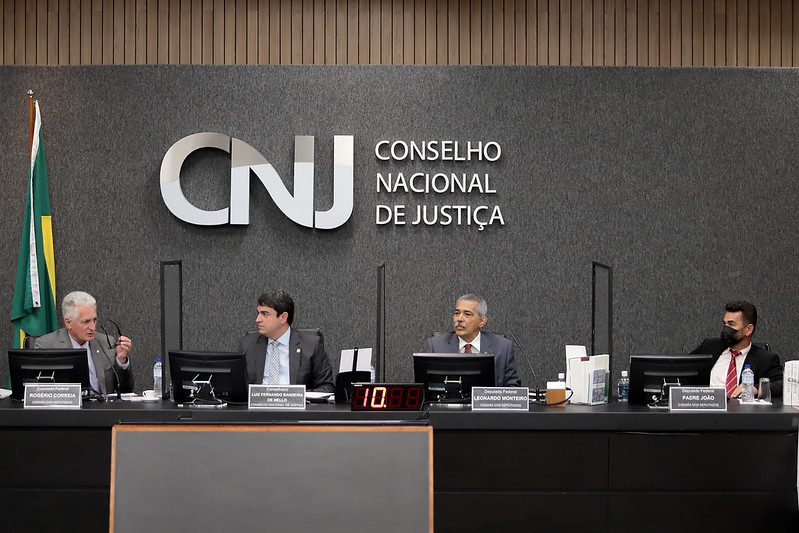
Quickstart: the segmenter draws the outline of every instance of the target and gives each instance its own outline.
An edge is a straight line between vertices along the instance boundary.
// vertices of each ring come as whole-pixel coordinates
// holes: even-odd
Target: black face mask
[[[737,336],[739,331],[734,329],[729,326],[725,325],[722,330],[720,336],[721,339],[728,348],[734,345],[738,342]]]

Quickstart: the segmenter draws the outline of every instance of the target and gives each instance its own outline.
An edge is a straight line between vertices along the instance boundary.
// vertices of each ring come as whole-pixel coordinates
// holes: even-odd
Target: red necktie
[[[737,350],[731,350],[731,354],[730,363],[728,367],[727,375],[726,380],[726,393],[728,397],[731,397],[737,386],[738,380],[737,370],[736,363],[736,357],[742,353]]]
[[[467,343],[465,346],[465,348],[464,353],[471,354],[472,352],[472,345]]]

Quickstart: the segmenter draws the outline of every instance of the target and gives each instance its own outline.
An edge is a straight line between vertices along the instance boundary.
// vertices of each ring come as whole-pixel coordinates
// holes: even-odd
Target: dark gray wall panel
[[[531,360],[518,362],[523,383],[542,383],[562,370],[564,343],[591,344],[591,261],[613,266],[614,380],[630,353],[687,350],[719,330],[724,301],[745,297],[758,304],[762,315],[757,336],[788,358],[796,358],[792,316],[799,303],[795,289],[797,220],[796,204],[797,72],[789,69],[716,69],[489,67],[243,67],[147,66],[139,67],[0,67],[0,167],[4,188],[0,218],[7,232],[2,242],[0,313],[9,317],[27,169],[27,88],[33,88],[41,102],[54,223],[58,296],[83,288],[99,299],[101,316],[113,318],[133,340],[138,390],[151,386],[151,367],[160,349],[159,262],[182,259],[184,287],[184,348],[231,348],[255,318],[255,297],[266,288],[282,287],[296,298],[298,325],[322,327],[336,366],[340,349],[375,345],[375,268],[385,260],[387,285],[387,380],[411,379],[410,354],[423,348],[427,334],[447,328],[454,298],[468,290],[483,293],[489,301],[491,329],[515,335]],[[265,156],[292,189],[294,134],[316,136],[316,209],[326,209],[332,202],[332,135],[355,135],[355,211],[347,224],[331,232],[301,228],[283,216],[257,181],[253,180],[249,227],[199,228],[172,217],[161,201],[158,173],[164,152],[179,138],[201,131],[219,131],[249,143]],[[475,226],[375,226],[375,204],[500,204],[507,225],[478,230]],[[498,163],[381,162],[374,157],[374,144],[379,140],[496,140],[504,151]],[[376,193],[375,172],[454,171],[489,172],[497,195]],[[183,190],[196,205],[209,209],[227,206],[229,158],[217,150],[192,154],[182,172]],[[11,325],[0,332],[1,343],[10,345]]]

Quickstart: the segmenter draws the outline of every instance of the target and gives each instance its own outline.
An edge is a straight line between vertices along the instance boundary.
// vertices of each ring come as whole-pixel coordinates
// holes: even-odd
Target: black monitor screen
[[[630,381],[629,402],[637,404],[648,404],[660,398],[664,383],[683,386],[709,387],[710,373],[714,363],[712,355],[680,354],[678,355],[630,355]]]
[[[431,402],[447,400],[454,401],[462,400],[468,402],[471,397],[471,390],[473,386],[482,386],[491,387],[495,386],[494,363],[494,355],[480,354],[451,354],[429,353],[417,353],[413,354],[415,382],[424,384],[425,390],[425,397]]]
[[[90,389],[88,361],[88,355],[86,349],[10,349],[8,353],[9,359],[9,370],[13,399],[22,400],[24,395],[24,387],[26,383],[80,383],[84,391]]]
[[[242,403],[247,402],[248,386],[246,361],[244,353],[228,352],[186,351],[169,351],[169,368],[173,390],[174,401],[179,403],[191,401],[195,398],[201,383],[205,382],[210,383],[215,398],[222,401]]]

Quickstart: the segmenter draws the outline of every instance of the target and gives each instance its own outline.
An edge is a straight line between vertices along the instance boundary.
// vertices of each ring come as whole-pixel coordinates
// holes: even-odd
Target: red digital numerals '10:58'
[[[356,385],[352,405],[352,410],[417,410],[421,408],[423,401],[423,388],[418,385],[402,385],[371,384],[367,385]]]

